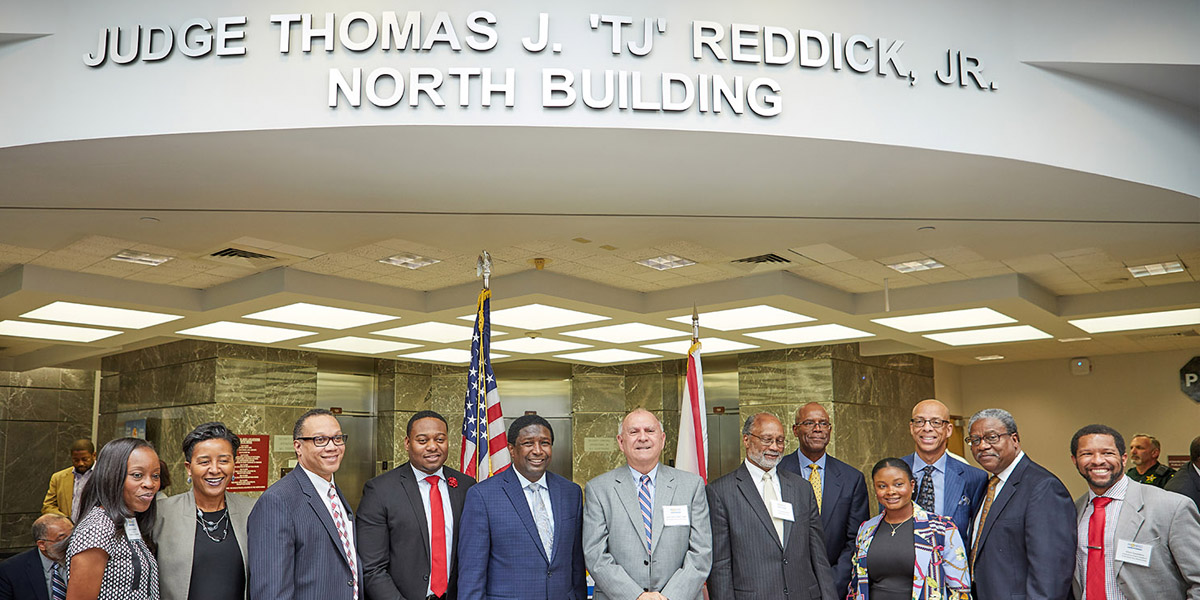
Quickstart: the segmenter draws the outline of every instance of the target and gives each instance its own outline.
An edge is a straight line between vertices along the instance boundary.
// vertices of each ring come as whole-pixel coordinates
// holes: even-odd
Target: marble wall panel
[[[216,357],[224,359],[240,360],[278,364],[299,365],[317,367],[317,353],[287,349],[227,343],[216,343]]]
[[[604,412],[625,412],[627,404],[625,392],[625,377],[621,375],[602,374],[598,375],[575,373],[572,378],[571,387],[572,410],[593,413]]]
[[[316,404],[317,365],[247,360],[236,358],[218,358],[216,362],[216,382],[215,401],[219,403],[244,404],[258,404],[278,406],[312,407]]]
[[[668,408],[676,408],[676,405],[664,405],[664,377],[660,372],[655,373],[637,374],[628,374],[623,378],[625,399],[624,410],[628,412],[640,407],[647,410],[660,412]],[[673,380],[666,385],[673,385]]]
[[[214,402],[216,365],[214,360],[202,360],[120,373],[116,382],[116,411],[124,412],[134,410],[207,403]]]
[[[855,362],[874,367],[901,371],[933,377],[933,359],[913,354],[903,354],[872,356],[861,356],[859,343],[830,346],[831,355],[833,359]]]
[[[625,463],[624,455],[615,447],[615,436],[623,414],[615,411],[599,413],[574,413],[572,421],[572,475],[574,482],[582,486],[595,477],[611,470]],[[586,450],[588,438],[602,438],[614,440],[612,450],[590,452]]]
[[[3,489],[0,493],[0,513],[40,512],[51,473],[64,467],[59,464],[70,462],[63,456],[55,456],[57,433],[57,424],[52,422],[21,422],[9,421],[0,424],[5,430],[4,462],[5,480]]]
[[[38,512],[8,513],[0,514],[0,553],[13,554],[26,550],[34,546],[34,541],[32,535],[32,524],[40,515],[40,503]]]
[[[60,390],[45,388],[19,387],[0,387],[0,419],[28,421],[54,421],[59,420]]]
[[[181,340],[102,358],[101,371],[115,373],[125,373],[217,358],[218,343],[214,342],[195,340]]]

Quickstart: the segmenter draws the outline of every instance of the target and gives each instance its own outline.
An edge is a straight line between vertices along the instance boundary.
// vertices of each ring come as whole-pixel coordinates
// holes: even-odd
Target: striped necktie
[[[649,490],[650,477],[647,475],[642,475],[640,479],[641,484],[639,490],[639,504],[641,508],[641,513],[644,527],[648,551],[651,547],[652,537],[652,503]]]
[[[56,561],[51,568],[51,596],[52,600],[65,600],[66,596],[66,583],[62,576],[59,565]]]
[[[359,598],[358,586],[358,571],[355,564],[354,553],[349,540],[340,507],[340,503],[337,499],[335,488],[331,484],[328,494],[329,503],[336,528],[339,534],[348,563],[352,572],[353,592],[353,598],[356,600]]]

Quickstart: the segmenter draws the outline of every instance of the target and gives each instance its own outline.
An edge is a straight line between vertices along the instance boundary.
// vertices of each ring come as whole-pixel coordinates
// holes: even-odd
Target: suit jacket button
[[[546,574],[548,578],[549,577],[552,576],[552,570],[548,570]]]
[[[347,582],[348,586],[353,587],[354,583],[353,580]]]
[[[646,560],[644,560],[644,565],[648,565],[647,566],[650,564],[648,559]]]
[[[788,562],[786,558],[782,560],[784,565],[788,564]]]

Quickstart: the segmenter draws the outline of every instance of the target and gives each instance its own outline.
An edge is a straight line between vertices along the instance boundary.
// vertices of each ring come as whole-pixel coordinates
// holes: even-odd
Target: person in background
[[[66,563],[66,600],[156,600],[160,599],[157,561],[153,554],[152,528],[156,513],[155,497],[159,488],[160,464],[158,455],[147,441],[135,438],[120,438],[107,443],[97,456],[93,474],[82,493],[79,512],[82,516],[69,540]]]
[[[154,528],[154,539],[158,542],[157,557],[160,568],[161,593],[163,600],[240,600],[246,598],[248,517],[255,503],[254,499],[225,491],[233,479],[236,453],[241,440],[220,421],[199,425],[183,439],[182,449],[189,490],[159,502]]]
[[[863,473],[826,453],[826,448],[831,440],[832,426],[828,413],[820,404],[814,402],[805,405],[797,410],[792,430],[799,442],[798,450],[783,457],[778,469],[795,473],[810,482],[817,496],[817,504],[820,514],[827,559],[833,571],[835,588],[840,596],[847,589],[851,576],[850,566],[855,546],[855,537],[859,526],[870,517],[867,489]]]
[[[1148,485],[1163,488],[1175,474],[1175,470],[1158,462],[1161,451],[1161,445],[1158,439],[1146,434],[1137,434],[1130,440],[1129,457],[1133,465],[1126,474],[1133,480]]]
[[[952,458],[947,450],[948,442],[954,428],[948,408],[937,399],[928,399],[918,403],[913,409],[910,421],[910,432],[915,442],[916,452],[905,457],[918,481],[914,499],[925,511],[951,518],[965,541],[970,545],[971,521],[984,499],[988,477],[984,471]]]
[[[46,514],[35,520],[31,531],[36,544],[35,548],[17,555],[0,563],[0,600],[64,600],[66,587],[63,565],[65,547],[59,542],[68,539],[74,527],[68,518],[57,514]]]
[[[1165,487],[1165,490],[1185,495],[1194,501],[1198,509],[1200,509],[1200,435],[1191,441],[1190,448],[1190,459],[1189,464],[1178,472]]]
[[[857,532],[856,547],[852,562],[852,580],[847,598],[851,600],[970,600],[971,588],[965,544],[952,519],[928,512],[912,502],[916,481],[907,462],[898,458],[885,458],[874,465],[872,472],[872,486],[877,500],[883,508],[880,514],[863,523]]]
[[[42,514],[56,514],[69,517],[74,522],[78,522],[79,513],[77,509],[83,487],[92,475],[91,470],[96,456],[94,443],[88,439],[78,439],[71,445],[70,450],[72,466],[54,473],[50,478],[49,487],[43,503]]]
[[[161,501],[167,499],[169,495],[166,490],[171,486],[171,481],[168,464],[160,458],[160,489],[157,495],[157,499]]]

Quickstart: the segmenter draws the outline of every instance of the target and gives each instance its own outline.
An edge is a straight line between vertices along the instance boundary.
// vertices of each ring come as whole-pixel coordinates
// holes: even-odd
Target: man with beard
[[[1187,498],[1138,482],[1123,474],[1126,457],[1124,440],[1119,432],[1105,425],[1088,425],[1076,432],[1070,443],[1073,463],[1087,482],[1090,490],[1075,501],[1079,519],[1075,575],[1073,585],[1076,598],[1083,600],[1115,600],[1121,598],[1200,598],[1200,514]]]
[[[467,490],[476,482],[473,478],[444,466],[448,453],[448,427],[445,418],[437,412],[425,410],[414,414],[408,422],[404,444],[410,461],[365,483],[356,523],[358,550],[363,562],[366,599],[371,600],[413,600],[431,598],[457,599],[457,536]]]
[[[78,521],[77,509],[83,488],[91,476],[91,468],[95,461],[95,447],[90,439],[78,439],[70,447],[72,466],[54,473],[51,477],[48,490],[43,503],[42,514],[56,514],[69,517],[74,522]]]
[[[795,473],[810,482],[816,494],[818,508],[825,537],[826,555],[834,574],[835,589],[840,594],[847,590],[851,579],[851,564],[856,544],[856,536],[859,526],[870,517],[867,490],[863,473],[824,452],[831,439],[832,424],[826,410],[816,402],[804,405],[797,410],[792,431],[799,441],[798,451],[783,457],[778,469]]]
[[[0,563],[0,600],[54,600],[65,598],[66,582],[66,572],[64,566],[66,544],[73,530],[72,522],[61,514],[45,514],[33,523],[32,532],[37,547],[17,555]],[[56,598],[55,593],[63,595]]]
[[[832,572],[826,554],[820,516],[812,484],[791,472],[778,469],[786,442],[782,422],[770,413],[759,413],[746,419],[743,429],[743,444],[746,449],[746,460],[742,466],[709,485],[707,489],[713,536],[713,563],[708,589],[712,600],[732,599],[739,597],[767,598],[790,596],[831,600],[837,597]]]
[[[1129,458],[1133,465],[1126,474],[1133,480],[1148,485],[1163,488],[1175,474],[1175,470],[1158,462],[1161,451],[1161,444],[1155,437],[1145,434],[1137,434],[1130,440]]]

